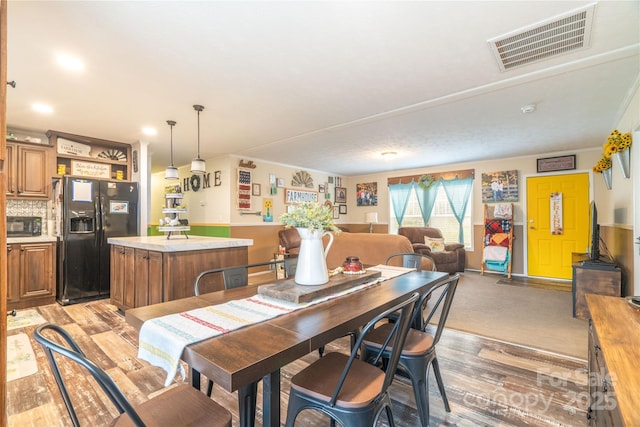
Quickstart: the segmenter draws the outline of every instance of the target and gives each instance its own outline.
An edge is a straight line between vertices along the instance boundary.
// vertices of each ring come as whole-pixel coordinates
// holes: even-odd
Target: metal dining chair
[[[423,427],[428,427],[429,417],[428,377],[429,369],[433,365],[434,375],[447,412],[451,411],[442,379],[436,354],[436,346],[444,329],[460,276],[456,274],[447,280],[436,285],[421,297],[413,314],[412,323],[417,323],[420,316],[419,322],[423,325],[421,329],[410,329],[399,357],[397,369],[411,379],[420,420]],[[393,327],[392,322],[377,327],[364,341],[365,351],[365,358],[370,359],[370,354],[377,355],[385,345],[388,333]],[[437,300],[432,304],[427,305],[430,309],[429,314],[423,319],[424,314],[423,303],[439,293]],[[383,361],[393,357],[395,346],[387,346],[383,353]],[[440,313],[434,331],[430,323],[437,311]],[[390,363],[388,369],[393,368]]]
[[[418,253],[395,253],[386,258],[385,265],[393,265],[389,263],[401,257],[402,263],[402,267],[409,268],[414,268],[418,271],[423,270],[423,266],[425,265],[423,261],[428,260],[431,265],[430,271],[437,271],[435,261],[429,256]]]
[[[329,353],[320,358],[292,377],[287,413],[286,426],[293,427],[297,414],[306,409],[315,409],[328,415],[343,426],[374,426],[385,409],[390,426],[394,426],[390,399],[387,390],[393,380],[395,368],[399,360],[400,352],[386,352],[388,345],[383,345],[377,355],[373,355],[373,360],[376,364],[383,354],[387,354],[390,369],[385,373],[381,368],[358,359],[358,352],[365,337],[373,330],[375,325],[389,313],[399,310],[400,314],[397,322],[393,324],[384,342],[394,348],[402,348],[409,329],[411,314],[420,294],[416,292],[407,299],[369,321],[362,331],[350,355],[334,352]]]
[[[61,326],[50,324],[45,324],[38,327],[34,333],[34,338],[43,348],[73,425],[79,427],[80,423],[58,362],[56,354],[67,358],[85,368],[97,382],[100,387],[114,404],[120,414],[110,425],[115,426],[132,426],[142,427],[146,425],[174,427],[179,425],[202,426],[231,427],[231,413],[221,406],[186,384],[173,387],[135,407],[135,409],[113,380],[104,370],[88,359],[78,345],[66,331]],[[76,373],[73,381],[80,381]],[[55,341],[46,336],[57,336]],[[62,345],[56,341],[63,341]]]
[[[282,266],[284,270],[285,277],[294,277],[297,264],[297,258],[291,257],[280,260],[275,260],[267,262],[220,268],[212,269],[201,272],[196,278],[194,282],[194,295],[199,297],[200,293],[199,285],[201,280],[206,276],[218,273],[222,274],[224,289],[226,290],[240,287],[248,285],[248,274],[249,268],[269,266],[271,268],[276,269]],[[208,379],[206,395],[210,397],[212,393],[214,382]]]

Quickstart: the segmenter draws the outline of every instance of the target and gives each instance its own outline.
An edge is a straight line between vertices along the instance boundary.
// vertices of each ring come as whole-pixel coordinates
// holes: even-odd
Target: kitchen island
[[[136,236],[132,237],[109,238],[108,242],[111,246],[110,277],[110,287],[111,303],[123,310],[194,296],[194,280],[203,270],[248,264],[248,246],[253,245],[253,239],[244,239],[192,236],[181,238],[173,237],[169,240],[164,236]],[[223,289],[222,278],[212,274],[205,283],[201,284],[207,292]]]

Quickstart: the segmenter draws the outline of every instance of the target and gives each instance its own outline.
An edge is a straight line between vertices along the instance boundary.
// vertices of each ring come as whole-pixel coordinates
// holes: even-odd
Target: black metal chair
[[[194,295],[199,296],[200,294],[199,285],[202,278],[209,275],[216,274],[222,274],[224,289],[232,289],[248,285],[248,274],[249,268],[268,266],[277,272],[277,269],[281,267],[283,268],[285,278],[294,276],[297,265],[297,258],[292,257],[279,260],[275,260],[267,262],[228,267],[206,270],[200,273],[196,278],[194,284]],[[210,397],[212,393],[214,382],[208,379],[206,395]],[[198,373],[192,371],[192,374],[199,375]]]
[[[147,424],[157,426],[179,426],[177,425],[231,427],[231,413],[221,406],[186,384],[173,387],[134,408],[113,380],[104,370],[88,359],[72,337],[60,326],[49,324],[45,324],[38,327],[34,333],[35,340],[42,345],[55,379],[72,422],[74,426],[81,426],[57,360],[56,354],[66,357],[84,367],[96,381],[115,406],[120,414],[111,424],[112,426],[131,425],[142,427]],[[45,333],[55,335],[58,341],[62,341],[63,345],[46,337]]]
[[[358,359],[358,351],[362,344],[363,340],[380,320],[391,312],[400,311],[398,321],[393,324],[385,342],[395,348],[402,348],[410,325],[411,315],[419,296],[417,292],[399,304],[372,319],[363,329],[350,355],[332,352],[319,359],[292,377],[287,413],[286,426],[292,427],[299,412],[306,409],[318,410],[330,416],[333,422],[337,421],[343,426],[374,426],[384,408],[390,425],[394,425],[390,401],[387,390],[393,380],[395,368],[401,352],[388,352],[390,369],[386,373],[376,366]],[[388,348],[385,344],[373,359],[376,364]]]
[[[269,266],[276,275],[278,268],[282,268],[284,272],[284,277],[286,278],[295,276],[297,261],[297,257],[290,257],[279,260],[274,260],[266,262],[227,267],[206,270],[200,273],[196,278],[194,282],[194,293],[196,296],[200,295],[200,283],[204,277],[215,274],[222,274],[224,289],[230,289],[248,285],[248,273],[250,268]]]
[[[414,268],[418,271],[422,271],[425,264],[423,261],[428,260],[431,265],[431,271],[437,271],[435,261],[429,256],[418,253],[397,253],[391,255],[386,259],[385,264],[390,266],[390,261],[398,258],[402,258],[402,267],[409,268]]]
[[[411,379],[420,420],[423,427],[428,427],[429,418],[428,375],[430,366],[432,366],[439,390],[443,400],[446,412],[450,412],[450,408],[439,367],[436,352],[436,347],[445,326],[460,276],[456,274],[436,285],[422,296],[416,307],[413,317],[412,323],[420,322],[423,326],[420,330],[410,329],[400,355],[397,367],[398,371],[403,373]],[[386,338],[389,330],[393,328],[393,323],[387,323],[375,329],[364,341],[365,351],[367,359],[371,358],[369,354],[377,355],[387,342]],[[427,304],[430,309],[429,314],[424,318],[423,302],[428,300],[438,292],[440,293],[436,301],[432,304]],[[384,361],[396,355],[393,344],[385,349],[382,357]],[[439,310],[440,312],[434,332],[429,323],[433,317]],[[389,364],[387,369],[391,369],[393,365]]]

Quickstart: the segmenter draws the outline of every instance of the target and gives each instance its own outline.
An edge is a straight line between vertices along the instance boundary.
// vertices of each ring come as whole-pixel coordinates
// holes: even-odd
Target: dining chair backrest
[[[436,266],[434,260],[429,256],[418,253],[398,253],[390,255],[387,258],[384,264],[389,265],[394,260],[400,258],[402,262],[402,267],[409,268],[414,268],[418,271],[423,270],[425,265],[428,265],[431,271],[436,271]]]
[[[125,413],[128,415],[136,426],[144,426],[145,424],[131,404],[108,374],[93,362],[85,357],[84,353],[71,337],[64,329],[57,325],[49,324],[45,324],[38,327],[34,333],[35,340],[42,345],[49,363],[56,382],[61,393],[66,407],[74,426],[80,426],[78,418],[70,397],[68,390],[61,373],[55,353],[59,354],[68,358],[82,366],[90,373],[116,407],[120,414]],[[46,337],[43,333],[46,329],[54,332],[66,342],[65,346],[61,345]]]
[[[196,296],[200,295],[200,283],[204,277],[215,274],[222,274],[223,282],[224,289],[231,289],[248,285],[249,268],[258,267],[267,267],[275,273],[279,268],[283,269],[285,278],[291,277],[295,275],[297,264],[297,257],[290,257],[282,259],[273,260],[266,262],[219,268],[206,270],[200,273],[196,278],[194,282],[194,293]]]
[[[443,331],[449,314],[460,276],[456,274],[432,287],[429,291],[422,295],[413,315],[412,325],[421,325],[421,329],[426,332],[429,328],[429,324],[436,314],[439,313],[436,325],[436,329],[431,347],[435,347],[438,342]],[[434,302],[431,298],[437,295]]]
[[[410,322],[414,308],[419,297],[419,293],[415,292],[411,296],[395,306],[378,315],[367,323],[362,330],[353,348],[349,359],[344,369],[341,377],[330,401],[330,405],[335,405],[336,401],[354,360],[359,357],[359,352],[368,333],[374,330],[375,325],[390,314],[395,312],[399,313],[397,320],[394,325],[384,344],[376,354],[369,354],[368,358],[374,366],[381,360],[384,353],[389,347],[401,350],[407,335],[410,326]],[[393,380],[401,351],[393,351],[389,359],[388,366],[382,388],[380,392],[384,393],[390,385]]]

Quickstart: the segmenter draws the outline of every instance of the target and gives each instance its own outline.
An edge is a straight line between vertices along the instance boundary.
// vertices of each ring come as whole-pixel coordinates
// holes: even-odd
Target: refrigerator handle
[[[103,225],[102,224],[102,209],[101,196],[98,194],[95,199],[94,205],[95,219],[96,223],[95,234],[95,244],[98,248],[101,244],[103,231],[102,230]]]

